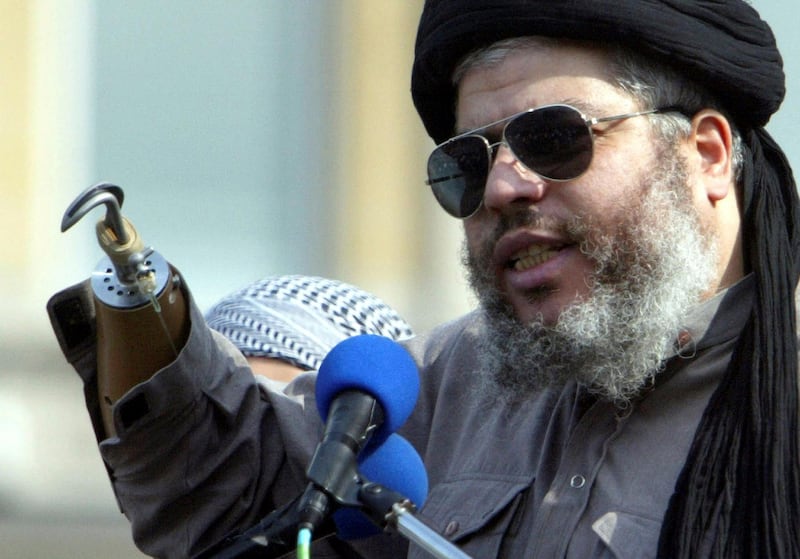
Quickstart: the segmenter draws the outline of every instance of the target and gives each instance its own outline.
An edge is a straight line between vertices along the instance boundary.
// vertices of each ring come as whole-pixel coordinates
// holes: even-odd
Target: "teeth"
[[[538,245],[533,245],[516,254],[512,260],[514,269],[520,271],[534,267],[546,261],[558,253],[558,247],[553,247]]]

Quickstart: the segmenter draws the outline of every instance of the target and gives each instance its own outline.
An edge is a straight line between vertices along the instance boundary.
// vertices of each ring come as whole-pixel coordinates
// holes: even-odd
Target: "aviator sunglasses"
[[[598,118],[588,118],[571,105],[555,104],[527,110],[454,137],[435,147],[428,159],[426,184],[430,185],[437,200],[444,210],[456,218],[467,218],[476,212],[482,203],[486,182],[498,147],[505,144],[520,163],[543,179],[551,181],[568,181],[577,178],[587,171],[592,160],[594,132],[592,126],[602,122],[621,120],[662,111],[656,109]],[[504,123],[502,140],[494,144],[478,133]]]

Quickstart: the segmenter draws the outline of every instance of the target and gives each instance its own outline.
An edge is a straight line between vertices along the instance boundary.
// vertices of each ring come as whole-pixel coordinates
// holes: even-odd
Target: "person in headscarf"
[[[797,344],[794,294],[800,272],[799,203],[791,167],[764,127],[784,96],[782,62],[771,30],[744,0],[426,0],[420,20],[411,79],[412,96],[427,131],[437,144],[428,161],[428,181],[439,204],[464,222],[466,267],[481,308],[404,343],[420,367],[420,392],[415,410],[398,431],[420,452],[428,472],[430,492],[419,513],[437,537],[449,539],[473,557],[599,558],[800,557],[800,489]],[[261,516],[305,491],[307,467],[323,426],[314,407],[314,374],[301,375],[290,384],[291,394],[258,386],[236,347],[207,327],[184,282],[175,296],[186,298],[191,332],[186,341],[175,339],[178,355],[115,402],[116,436],[100,443],[116,494],[141,549],[155,556],[189,557],[253,525]],[[66,312],[53,314],[64,352],[86,380],[94,377],[92,311],[83,290],[55,297]],[[383,533],[351,544],[363,557],[427,557],[422,547]],[[137,415],[124,422],[119,410],[134,407]]]
[[[394,340],[409,339],[413,334],[411,327],[396,311],[374,295],[349,284],[326,278],[310,276],[287,275],[267,277],[226,296],[212,306],[205,314],[207,325],[222,334],[234,344],[247,359],[255,373],[279,382],[289,382],[302,371],[318,370],[326,354],[338,343],[351,336],[363,334],[381,335]]]

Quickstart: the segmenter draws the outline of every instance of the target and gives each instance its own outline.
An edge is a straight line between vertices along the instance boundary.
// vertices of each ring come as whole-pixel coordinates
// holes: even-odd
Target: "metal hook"
[[[124,198],[124,193],[121,187],[108,183],[99,183],[88,188],[75,199],[68,207],[62,219],[60,231],[64,232],[86,215],[92,209],[102,204],[106,204],[106,214],[103,222],[117,237],[119,244],[123,245],[129,243],[129,236],[124,224],[121,209]]]

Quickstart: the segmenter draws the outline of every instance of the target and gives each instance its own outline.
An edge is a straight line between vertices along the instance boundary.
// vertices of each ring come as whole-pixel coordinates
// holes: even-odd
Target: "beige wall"
[[[426,156],[433,144],[427,137],[412,104],[410,93],[410,76],[416,27],[423,2],[419,0],[398,2],[345,2],[340,21],[343,48],[339,55],[345,63],[341,74],[343,97],[337,100],[340,122],[340,161],[338,183],[343,185],[344,193],[337,208],[338,275],[349,277],[361,286],[377,289],[404,311],[414,326],[423,330],[447,318],[456,316],[468,308],[469,301],[458,262],[461,231],[459,223],[440,212],[424,181]]]
[[[30,73],[31,43],[30,32],[32,11],[29,3],[22,1],[0,1],[0,17],[4,30],[0,35],[0,75],[2,79],[0,83],[0,198],[3,210],[2,221],[3,238],[0,242],[0,269],[3,277],[10,278],[27,268],[31,256],[28,251],[30,243],[29,233],[25,225],[30,209],[31,178],[30,169],[31,146],[30,142],[31,112],[30,100],[31,92]]]
[[[0,337],[5,343],[20,337],[25,344],[40,338],[46,343],[52,342],[45,319],[44,306],[48,296],[65,283],[63,278],[75,278],[85,272],[81,259],[90,250],[83,235],[63,236],[58,229],[68,202],[88,183],[86,170],[89,159],[87,92],[89,88],[89,6],[85,0],[0,0],[0,17],[5,30],[0,36],[0,127],[0,193],[2,204],[0,231],[0,311],[16,320],[0,324]]]

